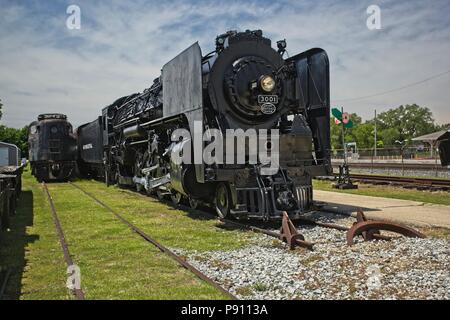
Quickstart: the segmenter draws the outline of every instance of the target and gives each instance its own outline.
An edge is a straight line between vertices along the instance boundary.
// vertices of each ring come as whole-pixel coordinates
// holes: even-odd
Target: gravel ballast
[[[383,241],[363,242],[361,237],[352,248],[346,245],[345,232],[314,226],[306,226],[299,229],[307,240],[315,243],[313,251],[298,248],[294,251],[287,250],[286,245],[274,238],[264,235],[257,235],[255,243],[241,249],[231,251],[189,252],[176,251],[186,257],[193,265],[241,299],[450,299],[450,248],[448,240],[433,238],[422,239],[412,238],[399,238],[392,241]],[[349,226],[355,220],[351,218],[334,218],[330,215],[324,215],[315,218],[322,221],[336,223]]]

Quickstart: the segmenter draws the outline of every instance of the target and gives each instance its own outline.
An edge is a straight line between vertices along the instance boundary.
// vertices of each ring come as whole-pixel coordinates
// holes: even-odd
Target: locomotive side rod
[[[70,254],[67,242],[59,219],[55,208],[54,203],[46,184],[43,181],[42,185],[45,192],[47,196],[48,200],[50,206],[53,219],[63,252],[65,261],[68,267],[73,266],[74,263]],[[85,296],[83,290],[80,288],[75,288],[72,292],[77,300],[84,300]]]
[[[113,214],[116,218],[129,227],[132,231],[136,233],[140,236],[145,240],[150,243],[173,259],[180,265],[194,274],[200,279],[206,282],[225,294],[230,298],[234,300],[238,300],[238,298],[221,286],[199,270],[175,253],[151,237],[143,231],[133,224],[124,218],[118,213],[113,209],[90,193],[86,191],[79,186],[73,183],[69,182],[69,184],[73,186],[89,197],[93,200],[98,204],[106,209]]]

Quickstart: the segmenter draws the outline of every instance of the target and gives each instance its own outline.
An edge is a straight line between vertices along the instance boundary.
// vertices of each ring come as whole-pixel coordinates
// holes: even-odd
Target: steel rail
[[[235,221],[227,219],[222,218],[218,218],[219,221],[233,225],[240,228],[249,230],[258,233],[264,234],[278,239],[282,242],[283,235],[282,233],[273,231],[247,224],[245,224]],[[301,246],[310,250],[313,250],[313,243],[303,240],[299,239],[295,241],[297,241],[299,246]],[[210,214],[206,212],[205,212],[205,214]]]
[[[367,162],[361,163],[349,162],[348,165],[352,168],[363,168],[386,169],[400,169],[404,168],[406,170],[430,171],[448,171],[447,167],[442,167],[442,166],[430,163],[406,163],[396,162]],[[343,164],[343,162],[332,162],[332,166],[337,167]]]
[[[383,175],[361,174],[355,174],[351,173],[350,176],[351,180],[358,181],[363,183],[372,184],[387,184],[396,186],[400,186],[416,188],[420,188],[446,190],[450,190],[450,180],[445,179],[425,178],[411,178],[396,176]],[[339,175],[335,175],[324,178],[323,180],[333,180]]]
[[[256,233],[264,234],[282,240],[279,238],[283,235],[281,233],[258,227],[251,225],[238,222],[237,221],[224,218],[217,217],[217,216],[204,210],[198,209],[193,209],[183,204],[178,204],[177,208],[184,210],[192,210],[198,213],[215,219],[220,222],[228,224],[233,225],[241,229],[244,229],[252,231]],[[292,220],[293,224],[298,226],[299,222],[300,223],[318,226],[323,228],[336,229],[336,230],[348,232],[351,228],[346,226],[330,223],[325,223],[302,217]],[[379,240],[384,240],[389,241],[393,239],[393,237],[379,234],[372,234],[373,238]],[[303,241],[303,246],[308,249],[313,250],[314,243]],[[163,200],[163,202],[169,205],[174,205],[171,201]],[[149,197],[140,193],[136,193],[145,198]],[[328,213],[339,214],[334,212],[326,212]]]
[[[112,208],[100,200],[96,197],[79,186],[71,182],[68,183],[76,188],[86,195],[113,214],[116,218],[126,225],[145,240],[150,243],[176,261],[178,264],[187,269],[197,276],[200,279],[206,282],[225,294],[229,297],[234,300],[238,300],[238,298],[206,275],[175,253],[168,248],[163,245],[133,224],[124,218]]]
[[[267,235],[281,240],[283,234],[278,232],[273,231],[255,226],[238,222],[237,221],[218,217],[215,215],[199,208],[193,209],[183,204],[179,204],[175,206],[182,210],[190,210],[203,215],[208,216],[220,222],[236,226],[236,227]],[[300,224],[305,224],[347,232],[347,233],[354,228],[338,224],[317,221],[304,217],[299,217],[291,221],[297,229]],[[398,237],[383,235],[376,232],[370,233],[371,239],[389,241],[397,238]],[[302,240],[300,240],[300,246],[313,250],[313,243]],[[401,226],[393,231],[407,236],[403,231],[410,228]],[[370,220],[370,223],[384,223],[382,226],[389,224],[388,222],[383,222]],[[172,202],[164,200],[162,202],[170,205],[174,205]],[[137,195],[147,198],[149,197],[138,192]],[[339,215],[339,213],[328,211],[326,212]],[[414,236],[418,236],[419,232],[415,232]],[[359,221],[357,217],[355,224]],[[388,230],[385,227],[381,229]],[[399,228],[403,229],[399,232]],[[366,238],[365,234],[362,235]]]
[[[273,231],[248,224],[241,223],[234,220],[223,218],[218,217],[218,216],[203,210],[197,208],[195,209],[192,208],[183,204],[178,204],[177,207],[183,210],[192,210],[200,214],[202,214],[217,220],[218,221],[226,224],[233,225],[241,229],[249,230],[253,232],[267,235],[278,239],[282,242],[283,235],[282,233]],[[312,251],[314,243],[308,242],[301,239],[297,239],[298,245],[302,247],[306,248]],[[173,206],[175,204],[170,201],[162,200],[158,200],[160,201]],[[139,193],[137,193],[141,196],[147,198],[149,197]]]
[[[63,252],[65,261],[68,267],[73,266],[74,264],[68,246],[65,235],[62,228],[60,221],[58,217],[54,203],[46,184],[43,181],[42,185],[45,192],[46,193],[51,210],[52,216]],[[76,288],[72,290],[74,295],[77,300],[84,300],[85,296],[83,290],[80,288]]]
[[[378,181],[382,182],[397,183],[411,184],[428,186],[445,187],[450,187],[450,180],[443,179],[423,178],[410,178],[394,176],[371,175],[359,174],[350,174],[350,178],[357,180]]]
[[[231,220],[218,217],[210,213],[203,210],[196,209],[194,210],[200,213],[214,218],[221,222],[230,224],[243,229],[247,229],[256,233],[260,233],[268,235],[279,239],[281,234],[276,232],[250,225],[241,223]],[[352,228],[338,224],[321,222],[306,218],[300,217],[293,220],[292,221],[295,225],[299,223],[313,225],[325,228],[334,229],[347,232]],[[393,239],[393,237],[379,234],[372,234],[373,238],[379,240],[384,240],[389,241]],[[311,249],[315,243],[305,242],[306,248]],[[192,209],[188,207],[183,205],[178,206],[183,209],[192,210]],[[338,214],[331,212],[326,212],[329,213]],[[168,200],[167,203],[171,203]]]
[[[233,225],[242,229],[244,229],[252,231],[256,233],[264,234],[278,239],[283,242],[283,238],[284,234],[277,232],[273,231],[247,224],[245,224],[235,221],[227,219],[219,218],[218,217],[218,221],[232,225]],[[292,250],[295,246],[300,246],[306,248],[310,250],[313,250],[313,245],[315,244],[304,240],[303,236],[302,236],[297,239],[293,240],[295,244],[294,246],[290,246]],[[205,212],[201,212],[209,215],[209,213]]]

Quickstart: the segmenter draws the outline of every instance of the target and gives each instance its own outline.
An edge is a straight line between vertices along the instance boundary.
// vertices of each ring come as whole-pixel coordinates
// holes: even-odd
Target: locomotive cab
[[[75,176],[77,154],[76,139],[73,133],[72,125],[67,120],[67,116],[60,114],[43,114],[38,116],[38,120],[30,124],[28,133],[29,153],[29,160],[31,165],[32,173],[39,181],[56,181],[67,180]]]

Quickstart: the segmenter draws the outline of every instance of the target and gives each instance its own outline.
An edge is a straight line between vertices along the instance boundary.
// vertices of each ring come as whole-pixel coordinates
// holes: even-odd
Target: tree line
[[[395,147],[395,141],[403,141],[410,142],[412,138],[445,129],[450,129],[450,124],[437,125],[429,108],[412,104],[390,109],[377,115],[377,148],[390,147]],[[351,113],[351,118],[354,124],[353,128],[345,129],[345,142],[356,142],[359,149],[370,149],[374,147],[374,135],[375,123],[374,119],[363,122],[361,117],[355,113]],[[22,150],[22,156],[26,157],[28,154],[28,145],[27,140],[28,126],[20,129],[10,128],[4,125],[0,125],[0,141],[15,144]],[[334,150],[343,148],[342,141],[342,126],[335,123],[333,116],[330,121],[331,133],[331,145]],[[2,116],[2,109],[3,105],[0,99],[0,121]]]
[[[450,124],[438,125],[435,121],[429,108],[420,106],[413,104],[390,109],[377,115],[377,148],[398,147],[395,142],[399,141],[407,144],[411,143],[412,138],[450,128]],[[354,124],[353,128],[345,129],[345,143],[356,142],[358,149],[370,149],[374,148],[375,138],[374,139],[375,123],[375,119],[368,120],[363,122],[361,117],[354,113],[350,115]],[[342,139],[342,126],[335,123],[333,116],[330,121],[331,133],[331,143],[334,150],[343,148]]]
[[[26,125],[24,128],[18,129],[14,128],[10,128],[2,124],[0,126],[0,141],[17,145],[21,149],[22,153],[22,157],[28,157],[28,144],[27,142],[28,128]],[[0,99],[0,121],[3,114],[3,105]]]

